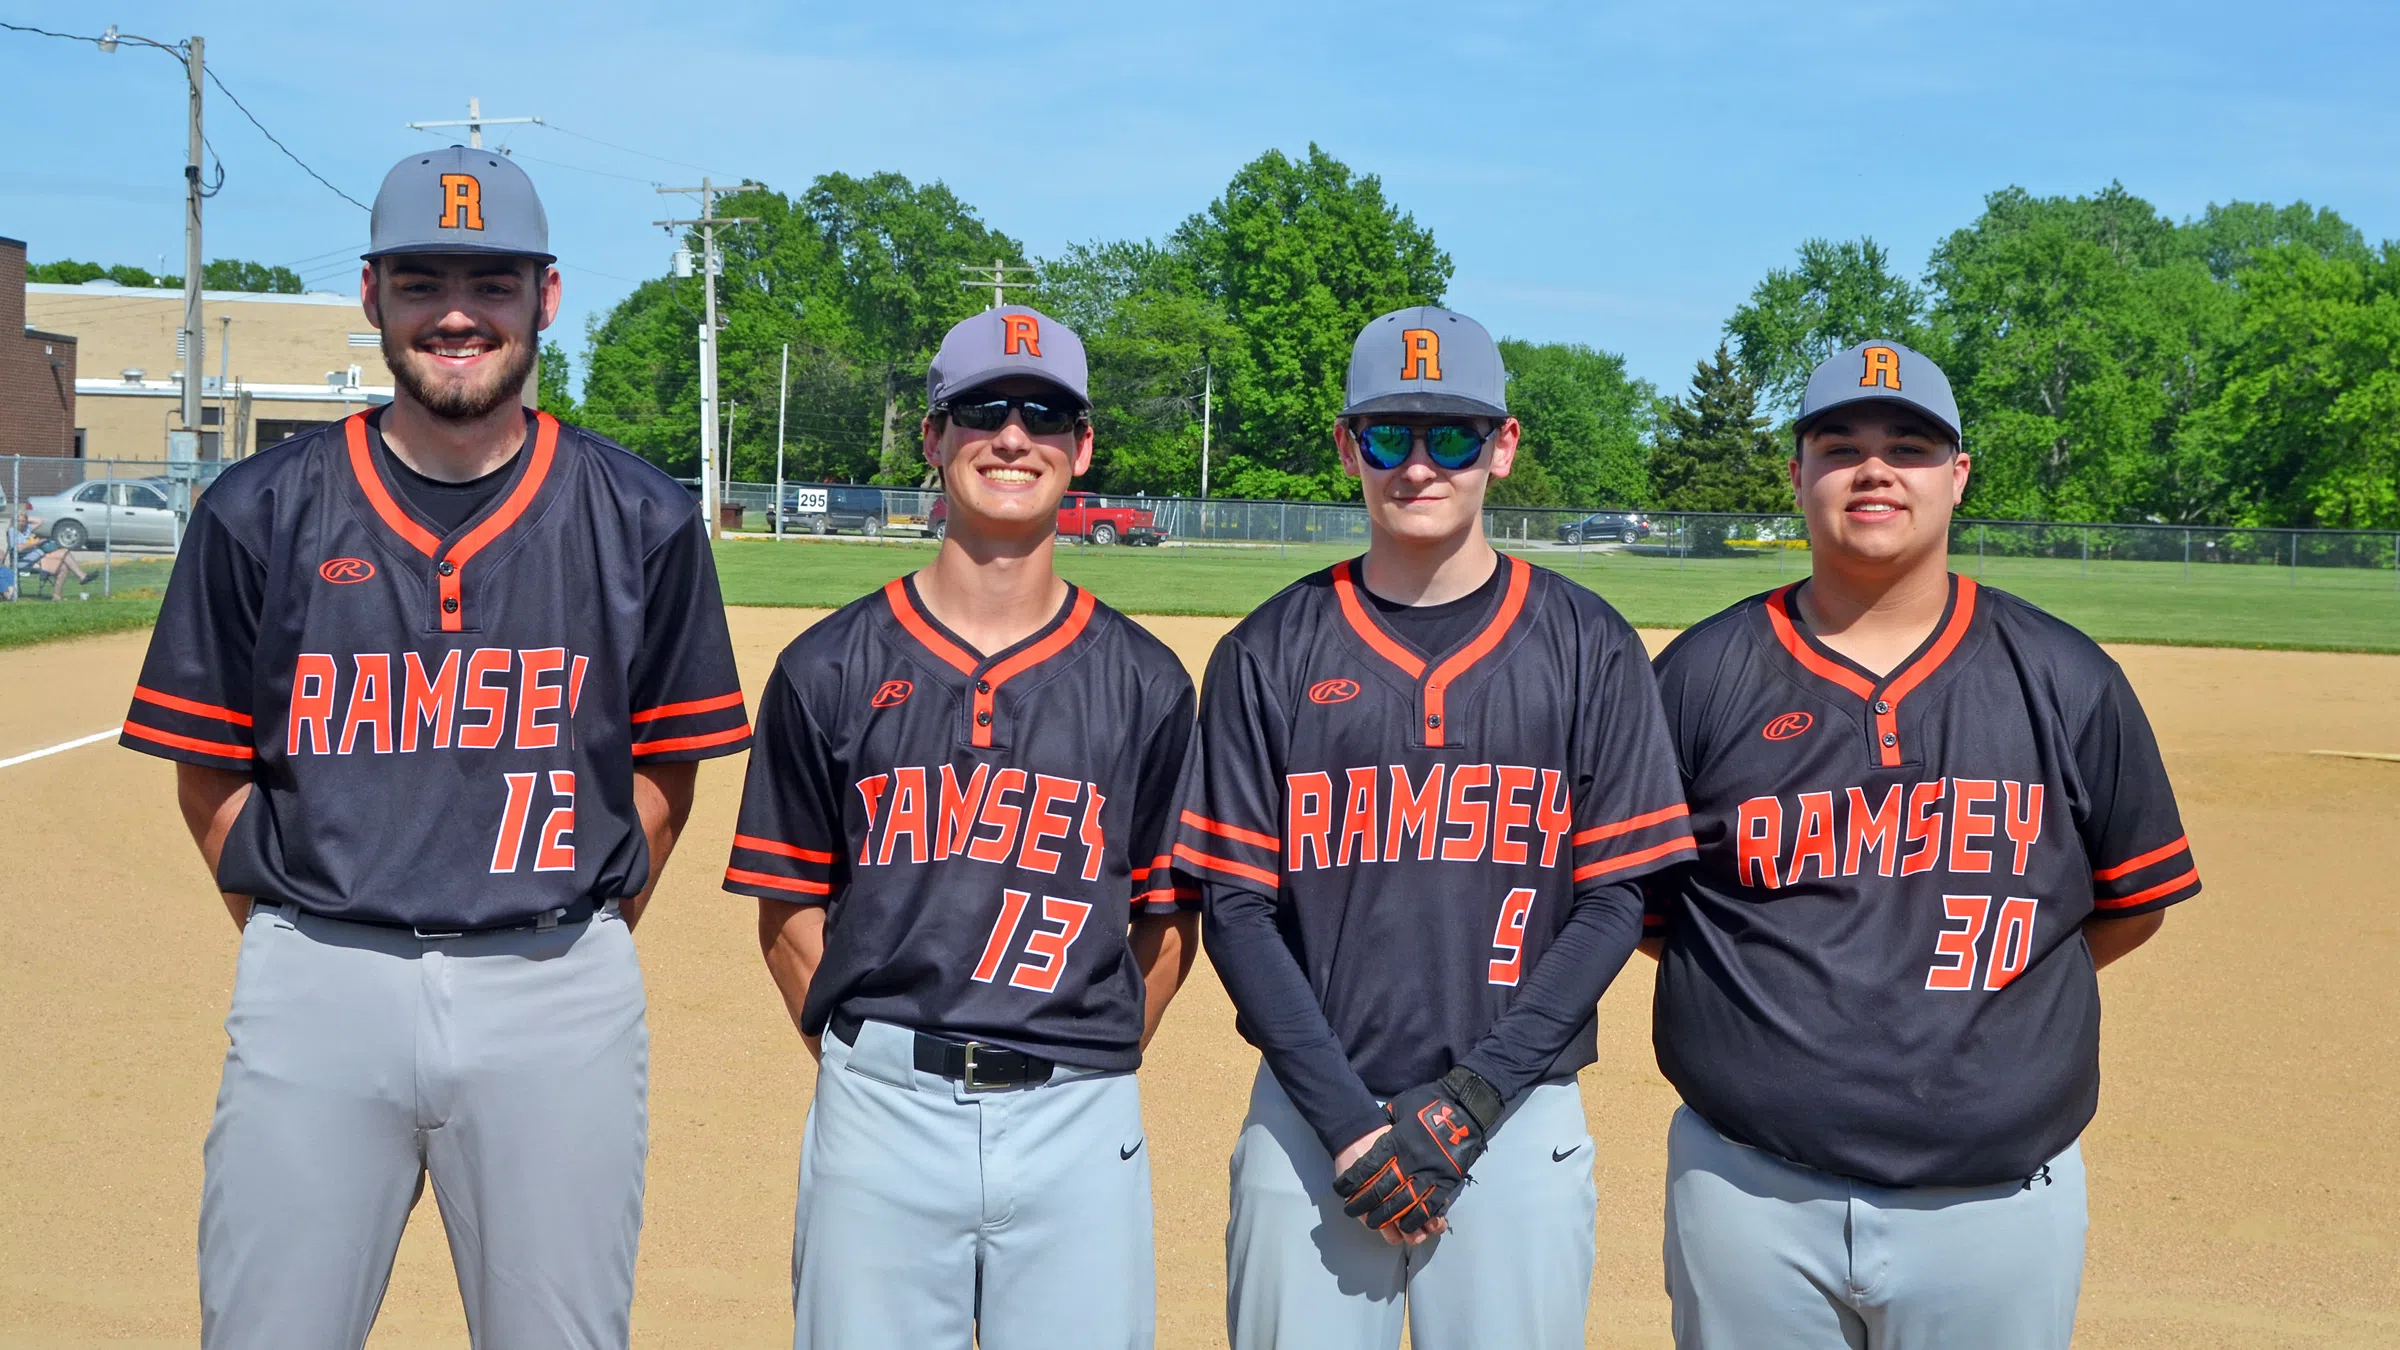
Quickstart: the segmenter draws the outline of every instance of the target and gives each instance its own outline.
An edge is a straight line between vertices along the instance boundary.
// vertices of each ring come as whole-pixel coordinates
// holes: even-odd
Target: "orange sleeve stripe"
[[[1134,894],[1130,903],[1137,905],[1170,903],[1179,900],[1199,899],[1198,891],[1187,887],[1165,887]]]
[[[637,725],[665,718],[693,715],[741,705],[743,698],[741,692],[737,690],[731,693],[711,698],[663,705],[633,713],[629,719],[629,723]]]
[[[2137,856],[2115,866],[2093,872],[2093,879],[2097,882],[2105,882],[2117,879],[2174,856],[2188,849],[2188,834],[2175,839],[2167,844]]]
[[[133,691],[135,699],[175,711],[222,721],[242,727],[251,727],[255,722],[250,715],[234,711],[228,708],[187,699],[137,685]]]
[[[812,895],[830,895],[832,887],[827,883],[778,877],[767,874],[729,867],[724,875],[728,881]]]
[[[2198,881],[2196,866],[2171,879],[2127,896],[2111,899],[2095,899],[2095,909],[2120,909],[2136,906],[2172,893]]]
[[[1679,852],[1696,850],[1695,838],[1688,833],[1658,845],[1595,862],[1578,869],[1573,874],[1573,880],[1580,881],[1620,871]]]
[[[255,752],[251,746],[206,740],[153,729],[128,720],[123,727],[124,734],[172,747],[238,760],[249,760],[255,758]]]
[[[1182,823],[1211,834],[1280,853],[1281,843],[1277,837],[1205,818],[1187,809],[1181,812]]]
[[[737,833],[732,840],[736,848],[788,857],[806,862],[829,865],[836,861],[835,855],[830,852],[807,849],[758,836]]]
[[[631,753],[636,756],[651,755],[679,750],[708,747],[728,743],[746,738],[750,733],[747,724],[715,733],[656,740],[636,743],[631,748]]]
[[[1278,874],[1265,869],[1199,852],[1179,842],[1173,849],[1175,857],[1198,866],[1255,881],[1270,887],[1280,889],[1281,880]]]
[[[1572,843],[1579,846],[1618,836],[1689,815],[1688,803],[1678,803],[1671,806],[1609,824],[1594,827],[1573,836]]]
[[[1131,869],[1130,876],[1132,880],[1141,881],[1158,872],[1170,868],[1172,860],[1169,855],[1159,855],[1146,866]]]

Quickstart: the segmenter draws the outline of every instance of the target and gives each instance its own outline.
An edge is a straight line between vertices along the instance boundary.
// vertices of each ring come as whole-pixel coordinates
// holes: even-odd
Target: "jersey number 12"
[[[533,799],[540,780],[547,778],[551,807],[537,832],[531,868],[536,872],[571,871],[576,867],[573,844],[575,777],[571,771],[555,770],[546,773],[518,772],[506,773],[507,795],[489,871],[497,875],[519,871],[525,851],[525,836],[533,811]]]

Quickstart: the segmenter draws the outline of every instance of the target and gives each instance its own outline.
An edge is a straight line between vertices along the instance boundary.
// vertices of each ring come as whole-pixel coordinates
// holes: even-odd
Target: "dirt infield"
[[[2309,749],[2400,751],[2400,658],[2135,647],[2117,650],[2158,726],[2208,893],[2173,912],[2161,939],[2103,978],[2107,1022],[2103,1111],[2089,1134],[2093,1223],[2079,1343],[2093,1347],[2363,1347],[2400,1345],[2400,901],[2400,764],[2308,757]],[[100,744],[0,771],[8,827],[0,961],[0,1347],[189,1345],[198,1333],[193,1249],[203,1136],[214,1100],[235,938],[181,829],[165,763]],[[742,760],[706,765],[693,824],[640,937],[651,997],[653,1135],[635,1341],[654,1348],[788,1344],[788,1238],[809,1066],[757,959],[751,904],[715,889],[730,838]],[[1142,1075],[1157,1180],[1161,1345],[1220,1345],[1225,1164],[1254,1063],[1204,962],[1171,1014]],[[1602,1061],[1583,1076],[1599,1149],[1600,1257],[1589,1327],[1592,1346],[1666,1346],[1658,1252],[1665,1121],[1674,1101],[1647,1049],[1649,966],[1639,957],[1602,1006]],[[121,719],[147,633],[0,652],[0,759],[82,735]],[[406,1239],[374,1346],[464,1346],[464,1330],[435,1207],[424,1202]],[[813,613],[735,610],[745,688],[756,694],[773,654]],[[1224,620],[1164,620],[1153,625],[1197,672]]]

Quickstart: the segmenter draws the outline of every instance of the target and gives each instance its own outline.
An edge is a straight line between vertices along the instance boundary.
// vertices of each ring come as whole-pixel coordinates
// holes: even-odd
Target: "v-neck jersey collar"
[[[535,411],[526,447],[518,453],[507,488],[456,530],[439,536],[407,506],[370,442],[368,421],[379,410],[367,410],[344,420],[344,438],[350,475],[375,516],[406,548],[432,563],[437,594],[436,619],[442,631],[464,631],[463,573],[471,560],[518,525],[553,476],[561,425],[548,413]]]
[[[1499,566],[1509,571],[1489,619],[1461,644],[1428,660],[1398,638],[1360,595],[1351,559],[1335,564],[1331,576],[1341,612],[1353,633],[1374,653],[1419,688],[1419,725],[1428,747],[1443,747],[1451,738],[1445,730],[1446,691],[1502,645],[1523,612],[1531,584],[1533,568],[1521,558],[1501,553]]]
[[[1010,680],[1065,653],[1089,628],[1098,602],[1092,593],[1067,582],[1068,594],[1052,618],[1032,634],[997,653],[981,656],[933,617],[915,587],[913,573],[892,579],[883,589],[883,598],[892,617],[918,647],[971,685],[970,743],[981,748],[993,745],[998,716],[997,693]]]
[[[1898,733],[1898,711],[1903,699],[1942,669],[1968,635],[1978,610],[1979,586],[1970,578],[1951,572],[1944,612],[1932,631],[1906,659],[1880,677],[1823,643],[1808,627],[1796,599],[1805,579],[1767,594],[1765,607],[1768,623],[1780,647],[1810,675],[1838,687],[1867,705],[1873,717],[1875,750],[1883,767],[1896,767],[1904,761]]]

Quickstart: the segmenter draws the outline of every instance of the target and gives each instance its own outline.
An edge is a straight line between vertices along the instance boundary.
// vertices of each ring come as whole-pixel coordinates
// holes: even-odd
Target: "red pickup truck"
[[[1062,537],[1081,539],[1096,545],[1124,544],[1157,546],[1168,534],[1166,527],[1157,523],[1152,512],[1146,508],[1108,504],[1106,499],[1087,492],[1073,491],[1063,497],[1057,514],[1056,533]],[[946,499],[936,501],[928,514],[927,533],[938,540],[946,534]]]

